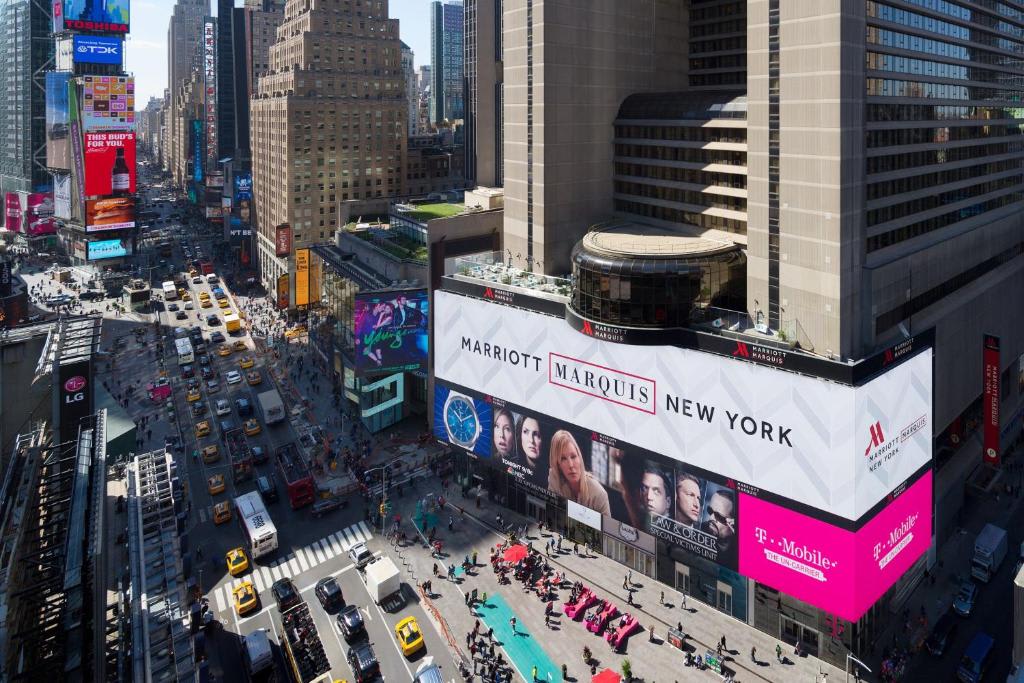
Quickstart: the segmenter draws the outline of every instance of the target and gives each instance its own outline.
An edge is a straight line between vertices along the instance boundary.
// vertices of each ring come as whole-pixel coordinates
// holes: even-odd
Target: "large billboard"
[[[125,196],[136,192],[136,134],[132,132],[116,132],[90,133],[86,132],[84,158],[86,174],[85,191],[87,196],[96,197]]]
[[[132,239],[128,237],[117,239],[112,239],[89,242],[87,246],[87,258],[89,261],[129,256],[133,253],[132,244]]]
[[[83,76],[79,79],[81,86],[79,104],[81,108],[80,117],[84,132],[99,131],[134,131],[135,124],[134,76]]]
[[[664,346],[631,346],[598,340],[572,329],[563,319],[441,291],[435,293],[435,339],[434,366],[437,378],[519,405],[543,408],[547,415],[674,458],[731,480],[755,483],[760,489],[846,520],[858,521],[892,491],[931,462],[932,350],[926,347],[859,388],[684,348]]]
[[[192,119],[192,146],[193,168],[193,180],[197,183],[202,183],[204,176],[205,150],[203,128],[203,123],[198,119]]]
[[[1000,337],[986,334],[983,338],[983,461],[989,464],[997,466],[1000,462],[1000,413],[1001,389]]]
[[[242,223],[248,224],[251,220],[251,213],[252,191],[253,185],[251,172],[239,173],[234,176],[234,194],[233,207],[236,214]]]
[[[286,273],[279,276],[276,283],[277,305],[278,309],[285,310],[289,308],[289,275]]]
[[[71,178],[69,174],[54,174],[54,213],[56,218],[67,220],[72,219],[72,203]]]
[[[124,40],[119,37],[76,34],[73,37],[73,62],[78,63],[114,65],[122,64]]]
[[[204,23],[203,60],[205,125],[208,168],[213,168],[217,160],[218,148],[217,97],[216,44],[216,24],[214,19],[207,18]]]
[[[378,372],[411,371],[423,369],[427,366],[429,300],[427,291],[422,289],[361,293],[355,294],[354,309],[354,325],[356,368],[361,375]]]
[[[8,231],[15,232],[20,232],[22,223],[22,211],[19,193],[15,192],[8,192],[5,196],[5,226]]]
[[[77,438],[80,421],[93,412],[94,390],[92,383],[93,377],[91,360],[87,359],[57,365],[55,369],[57,391],[54,397],[55,407],[54,414],[58,415],[59,437],[60,441],[68,441]]]
[[[132,228],[136,226],[135,205],[134,197],[114,197],[99,199],[87,200],[85,204],[85,217],[86,231],[91,233],[119,229]]]
[[[93,33],[106,33],[127,34],[130,29],[130,0],[53,0],[52,9],[52,20],[53,32],[58,33],[66,31],[81,31]]]
[[[297,249],[295,253],[295,306],[306,306],[320,300],[319,291],[320,284],[318,274],[318,269],[314,269],[311,263],[311,249]]]
[[[56,223],[54,217],[54,195],[50,193],[28,193],[23,196],[26,203],[23,211],[22,230],[25,234],[34,237],[49,235],[56,233]]]
[[[47,148],[47,166],[56,169],[70,169],[72,160],[71,148],[68,85],[71,76],[70,72],[46,72],[46,126]]]

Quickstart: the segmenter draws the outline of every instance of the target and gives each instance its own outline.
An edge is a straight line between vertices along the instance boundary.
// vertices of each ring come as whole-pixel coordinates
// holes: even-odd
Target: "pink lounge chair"
[[[617,615],[618,611],[616,606],[607,599],[603,604],[601,611],[595,620],[588,623],[587,627],[589,631],[596,634],[600,634],[607,624],[609,620]]]
[[[565,614],[570,618],[576,620],[581,619],[586,610],[598,601],[597,596],[589,589],[584,589],[576,603],[569,605],[565,608]]]
[[[609,642],[616,651],[621,650],[629,636],[640,629],[640,624],[637,618],[633,617],[628,620],[626,624],[616,630]]]

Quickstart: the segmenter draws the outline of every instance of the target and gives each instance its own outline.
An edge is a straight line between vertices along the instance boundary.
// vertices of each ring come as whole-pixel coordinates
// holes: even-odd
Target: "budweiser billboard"
[[[1001,381],[1000,366],[1000,338],[993,335],[984,335],[983,355],[983,457],[985,462],[992,465],[998,465],[1000,461],[1000,385]]]

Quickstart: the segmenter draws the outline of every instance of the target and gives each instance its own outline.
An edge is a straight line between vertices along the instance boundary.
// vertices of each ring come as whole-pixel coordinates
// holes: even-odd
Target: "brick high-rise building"
[[[303,0],[287,0],[275,43],[270,48],[269,71],[259,79],[251,105],[250,129],[258,253],[262,283],[273,292],[279,276],[293,269],[293,257],[275,255],[275,227],[287,223],[292,227],[295,248],[327,240],[339,226],[339,212],[343,202],[356,202],[353,208],[386,206],[387,198],[402,194],[407,140],[407,112],[397,20],[388,18],[388,2],[380,0],[324,0],[313,5]]]
[[[167,48],[168,52],[168,84],[169,98],[167,104],[169,109],[168,126],[163,140],[165,167],[172,175],[175,184],[182,187],[187,180],[187,163],[189,159],[192,139],[189,106],[183,104],[183,89],[191,77],[193,70],[199,68],[199,59],[204,19],[209,11],[207,2],[203,0],[176,0],[168,26]]]
[[[502,0],[465,0],[464,18],[465,124],[465,178],[472,184],[493,187],[502,185],[502,157],[503,135],[502,106],[503,99],[502,26]]]

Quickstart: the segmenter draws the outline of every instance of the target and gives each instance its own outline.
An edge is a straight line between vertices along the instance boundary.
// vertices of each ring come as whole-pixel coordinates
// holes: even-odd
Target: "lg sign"
[[[70,404],[79,402],[85,400],[85,395],[82,390],[86,387],[86,379],[81,376],[75,376],[68,379],[64,384],[64,389],[67,394],[64,398],[65,404]]]
[[[74,61],[81,63],[106,64],[121,64],[122,58],[123,43],[122,39],[114,37],[75,35],[73,45]]]

